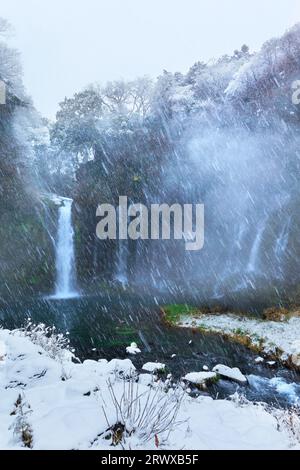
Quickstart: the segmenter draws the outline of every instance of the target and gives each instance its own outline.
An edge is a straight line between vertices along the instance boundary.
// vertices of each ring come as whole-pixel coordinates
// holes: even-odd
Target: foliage
[[[163,310],[165,314],[166,320],[172,324],[176,324],[180,319],[182,316],[195,315],[199,313],[199,309],[185,304],[185,305],[176,304],[174,305],[168,305],[163,307]]]

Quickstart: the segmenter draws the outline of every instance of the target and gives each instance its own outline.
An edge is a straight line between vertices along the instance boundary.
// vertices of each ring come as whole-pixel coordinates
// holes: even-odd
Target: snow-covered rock
[[[264,363],[264,358],[260,357],[258,357],[255,359],[255,363],[258,364],[260,364]]]
[[[161,372],[165,371],[166,365],[161,363],[147,362],[149,363],[144,364],[142,368],[145,371],[153,373],[160,372]]]
[[[109,373],[117,374],[123,377],[131,377],[136,374],[136,369],[132,362],[128,359],[122,360],[114,359],[108,363],[106,367],[106,372]]]
[[[291,359],[292,364],[298,368],[300,368],[300,353],[298,354],[292,354]]]
[[[130,346],[126,348],[126,350],[127,354],[134,355],[140,354],[141,352],[141,351],[138,347],[136,343],[132,342]]]
[[[207,385],[208,383],[213,381],[217,379],[217,374],[214,372],[194,372],[186,375],[183,379],[183,380],[187,382],[198,386]]]
[[[242,384],[246,384],[248,382],[247,379],[241,372],[238,368],[231,368],[227,366],[221,364],[216,366],[213,369],[213,371],[222,377]]]
[[[300,340],[295,340],[291,345],[291,361],[293,365],[300,368]]]

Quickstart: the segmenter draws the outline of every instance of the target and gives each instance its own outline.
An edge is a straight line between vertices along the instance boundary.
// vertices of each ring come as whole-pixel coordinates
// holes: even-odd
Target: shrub
[[[157,446],[158,442],[163,443],[167,441],[171,432],[182,423],[176,421],[185,394],[182,389],[173,390],[166,393],[159,387],[154,388],[150,387],[144,392],[140,392],[140,386],[133,379],[128,381],[123,381],[123,389],[120,395],[120,386],[117,390],[114,385],[109,381],[108,386],[110,402],[115,414],[111,422],[105,410],[109,407],[104,402],[102,408],[108,427],[104,437],[111,440],[113,446],[121,445],[124,448],[126,444],[126,439],[134,435],[137,436],[141,442],[145,443],[154,440]]]
[[[269,321],[282,322],[288,319],[289,315],[289,311],[287,309],[283,308],[278,308],[274,307],[272,308],[271,308],[264,310],[263,315],[264,319]]]
[[[13,430],[15,436],[22,441],[24,447],[32,449],[33,443],[33,432],[30,424],[28,418],[32,411],[30,405],[26,401],[24,396],[19,395],[19,396],[15,404],[15,410],[10,414],[17,417],[11,427]]]
[[[32,323],[30,318],[25,326],[25,327],[17,331],[26,337],[28,337],[32,343],[36,345],[41,347],[49,356],[51,358],[62,363],[63,362],[72,358],[74,358],[74,354],[70,347],[70,343],[69,339],[62,334],[57,332],[55,327],[49,327],[41,323],[36,325]]]

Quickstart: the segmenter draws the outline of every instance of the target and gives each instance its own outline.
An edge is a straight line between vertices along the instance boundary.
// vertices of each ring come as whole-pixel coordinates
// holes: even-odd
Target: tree
[[[51,139],[53,147],[57,149],[58,155],[68,157],[70,168],[76,169],[80,163],[93,159],[103,158],[109,160],[113,152],[116,156],[121,150],[122,146],[126,148],[133,134],[143,127],[143,122],[149,111],[152,92],[152,81],[146,77],[142,77],[130,82],[121,81],[109,82],[104,88],[97,85],[91,86],[70,98],[66,98],[60,105],[56,121],[51,131]]]

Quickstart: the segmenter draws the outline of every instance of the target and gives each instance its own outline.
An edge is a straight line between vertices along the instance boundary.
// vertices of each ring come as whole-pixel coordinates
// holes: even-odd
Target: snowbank
[[[0,361],[4,361],[4,358],[6,354],[6,350],[5,343],[2,341],[0,341]]]
[[[268,321],[228,314],[220,315],[199,315],[195,317],[183,315],[177,322],[177,326],[188,328],[198,328],[204,331],[226,335],[237,341],[254,348],[270,357],[275,357],[283,363],[294,366],[296,368],[300,368],[300,318],[296,317],[291,318],[285,322],[280,322]]]
[[[160,406],[166,420],[176,407],[176,423],[172,422],[172,432],[158,432],[159,447],[166,449],[286,449],[298,447],[285,429],[278,430],[278,418],[272,415],[261,405],[220,400],[216,401],[206,397],[191,398],[181,390],[180,408],[177,401],[178,391],[170,390],[166,392],[165,385],[159,382],[155,383],[150,377],[145,377],[136,385],[137,373],[130,359],[109,361],[103,360],[98,362],[89,360],[82,363],[75,363],[61,355],[56,358],[50,357],[49,352],[18,331],[14,332],[0,329],[0,342],[5,345],[6,359],[0,366],[0,449],[23,449],[26,442],[33,450],[64,449],[103,449],[112,450],[111,444],[114,443],[117,449],[123,450],[117,436],[109,434],[108,430],[118,423],[113,396],[120,402],[126,390],[129,397],[135,396],[135,386],[139,387],[138,391],[142,407],[147,407],[147,398],[150,392],[154,394],[152,402]],[[127,401],[123,399],[123,414],[127,427],[134,431],[123,444],[126,449],[156,449],[157,440],[153,438],[146,424],[143,429],[134,429],[134,420],[128,417]],[[127,380],[134,375],[134,380]]]

